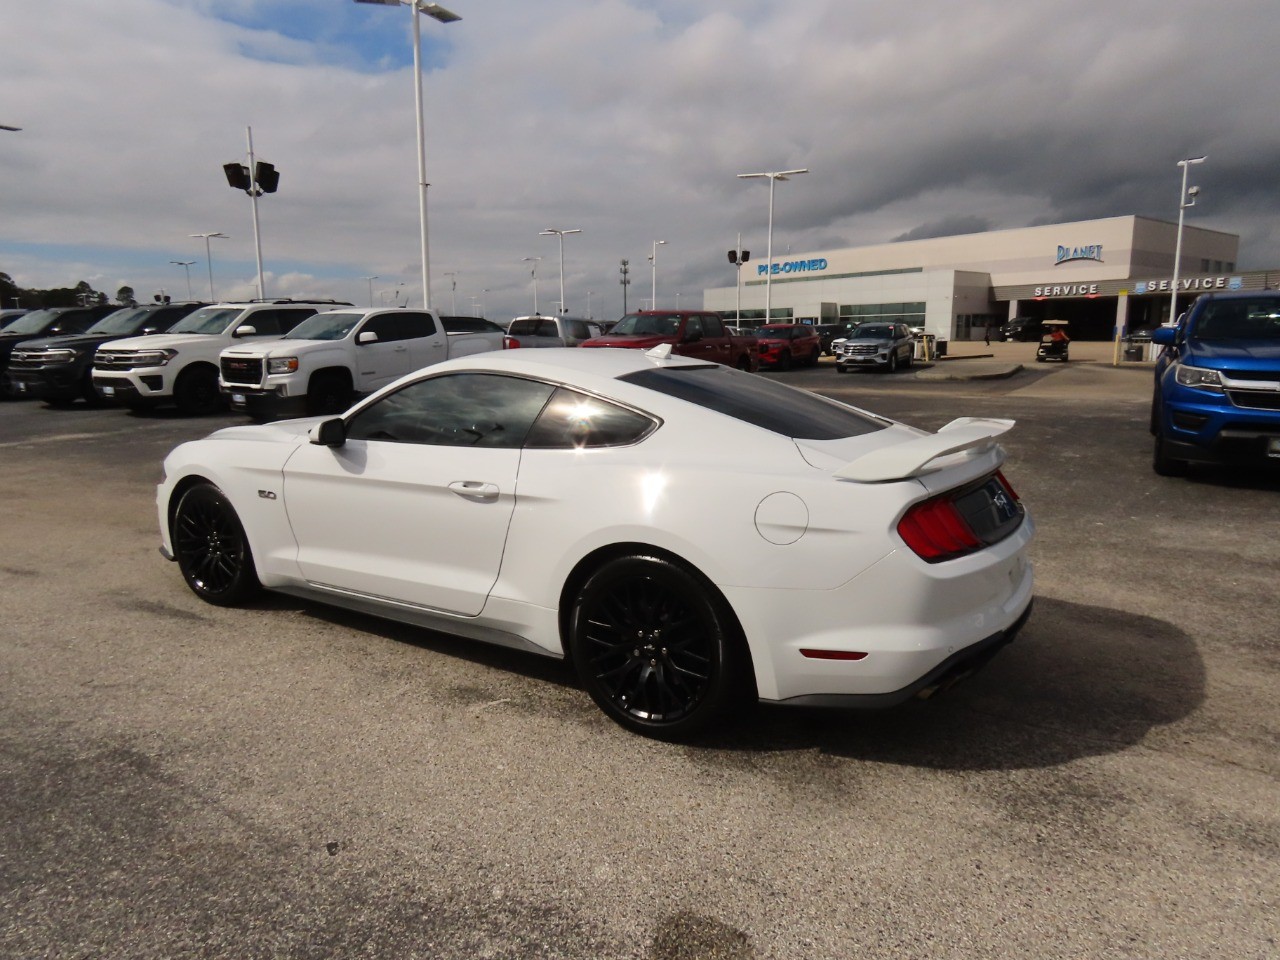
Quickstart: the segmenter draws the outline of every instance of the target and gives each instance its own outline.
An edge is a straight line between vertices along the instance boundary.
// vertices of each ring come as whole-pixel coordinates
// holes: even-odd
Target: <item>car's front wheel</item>
[[[175,403],[182,414],[190,416],[209,414],[217,411],[223,404],[218,388],[218,374],[215,368],[200,363],[185,369],[179,376],[175,384],[173,394]]]
[[[707,581],[668,559],[647,555],[629,555],[609,561],[586,580],[573,607],[570,622],[570,653],[581,681],[597,705],[616,722],[638,733],[664,740],[683,740],[700,732],[727,713],[745,683],[740,678],[747,665],[737,651],[735,622],[725,603]]]
[[[1172,477],[1185,476],[1188,470],[1187,461],[1174,458],[1169,455],[1167,444],[1162,432],[1157,429],[1154,442],[1153,461],[1154,472],[1161,476]]]
[[[234,509],[221,490],[208,482],[190,487],[182,496],[175,510],[171,530],[174,554],[188,587],[205,602],[222,606],[235,606],[252,598],[261,590],[247,537]]]

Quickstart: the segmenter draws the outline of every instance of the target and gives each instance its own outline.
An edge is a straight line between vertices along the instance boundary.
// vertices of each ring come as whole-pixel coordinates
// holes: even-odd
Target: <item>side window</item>
[[[571,449],[625,445],[637,442],[647,436],[656,425],[650,418],[602,400],[564,388],[559,388],[544,409],[529,435],[525,446],[531,448]]]
[[[320,311],[313,308],[307,308],[303,307],[276,311],[276,315],[280,334],[287,333],[303,321]]]
[[[397,314],[381,314],[368,319],[361,329],[361,333],[372,332],[376,335],[377,342],[382,343],[403,339],[401,326]]]
[[[403,311],[393,316],[399,321],[398,325],[401,330],[403,339],[413,339],[431,336],[437,332],[435,322],[430,314],[410,311]]]
[[[466,446],[496,448],[520,448],[555,387],[549,384],[507,376],[465,373],[432,377],[412,383],[359,412],[348,422],[347,437],[354,439],[446,446]]]
[[[725,332],[721,318],[710,316],[704,316],[702,321],[704,336],[717,338],[725,336]]]
[[[690,316],[685,319],[684,328],[684,337],[688,338],[695,335],[705,335],[702,323],[702,318],[694,316]]]

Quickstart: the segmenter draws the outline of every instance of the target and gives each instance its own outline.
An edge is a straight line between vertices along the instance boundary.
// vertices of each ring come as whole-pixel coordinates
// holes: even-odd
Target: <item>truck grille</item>
[[[1236,389],[1227,389],[1227,396],[1236,407],[1261,410],[1280,410],[1280,393],[1269,391],[1263,391]]]
[[[866,344],[847,344],[843,345],[843,355],[854,357],[866,357],[873,356],[878,352],[877,345],[873,343]]]
[[[221,374],[223,382],[229,384],[256,385],[261,384],[262,380],[263,361],[258,358],[224,358],[220,359]]]
[[[74,359],[74,355],[70,350],[16,350],[11,356],[10,369],[35,369],[46,365],[67,363]]]
[[[131,351],[108,351],[100,350],[95,353],[94,360],[94,367],[103,370],[131,370],[136,364],[137,353]]]

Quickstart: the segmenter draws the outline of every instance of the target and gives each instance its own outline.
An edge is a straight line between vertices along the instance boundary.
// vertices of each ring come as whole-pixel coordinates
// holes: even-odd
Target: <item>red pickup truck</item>
[[[705,311],[660,311],[642,311],[624,316],[606,335],[584,341],[580,347],[617,347],[637,349],[649,349],[662,344],[672,344],[672,354],[711,361],[753,372],[759,368],[758,345],[754,338],[731,335],[718,314]]]

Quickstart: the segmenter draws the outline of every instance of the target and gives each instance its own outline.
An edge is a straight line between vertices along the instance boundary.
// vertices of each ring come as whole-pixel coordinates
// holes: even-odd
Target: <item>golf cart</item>
[[[1046,320],[1043,324],[1044,331],[1037,350],[1036,362],[1044,362],[1051,360],[1057,360],[1065,362],[1069,361],[1069,339],[1066,333],[1068,321],[1062,320]]]

